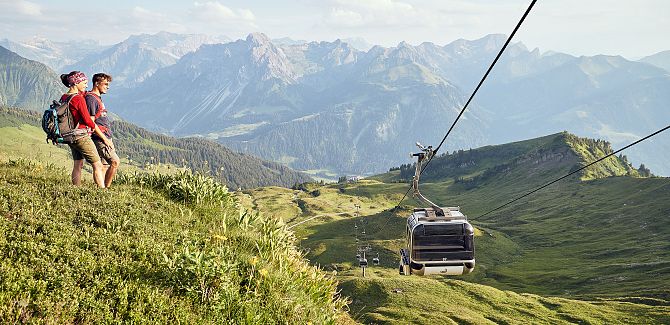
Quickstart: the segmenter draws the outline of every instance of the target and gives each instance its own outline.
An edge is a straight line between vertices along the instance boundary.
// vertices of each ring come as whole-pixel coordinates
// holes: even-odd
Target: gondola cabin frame
[[[406,237],[406,247],[400,250],[401,257],[399,271],[401,275],[408,275],[412,274],[421,276],[437,274],[446,275],[459,275],[471,273],[475,265],[474,229],[465,216],[458,207],[442,208],[443,216],[432,208],[424,208],[414,209],[413,213],[407,218]]]

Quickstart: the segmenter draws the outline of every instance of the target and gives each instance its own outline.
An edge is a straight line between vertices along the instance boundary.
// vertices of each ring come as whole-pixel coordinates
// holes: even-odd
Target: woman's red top
[[[73,117],[74,121],[79,124],[78,128],[87,128],[91,129],[90,134],[95,127],[95,124],[90,115],[84,98],[82,93],[78,93],[71,99],[69,107]],[[66,102],[70,95],[65,93],[61,98],[61,102]]]

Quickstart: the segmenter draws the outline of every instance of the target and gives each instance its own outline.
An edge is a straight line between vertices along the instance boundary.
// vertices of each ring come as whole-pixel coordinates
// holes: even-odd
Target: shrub
[[[198,172],[194,173],[187,171],[181,171],[172,175],[168,175],[157,173],[147,173],[121,174],[118,178],[118,183],[123,184],[133,184],[165,191],[169,197],[175,200],[193,204],[210,203],[217,203],[226,206],[234,204],[234,198],[230,194],[226,186]]]

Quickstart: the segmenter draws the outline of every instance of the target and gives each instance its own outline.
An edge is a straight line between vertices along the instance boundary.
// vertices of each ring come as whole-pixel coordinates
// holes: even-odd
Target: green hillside
[[[406,207],[399,211],[390,212],[408,188],[406,183],[398,183],[399,169],[374,178],[388,181],[365,180],[358,183],[321,186],[309,185],[301,191],[272,188],[256,189],[247,193],[259,210],[281,216],[291,225],[321,215],[295,227],[297,236],[311,261],[327,269],[338,270],[342,291],[352,297],[351,314],[376,323],[398,318],[411,322],[433,323],[447,321],[434,315],[447,313],[455,307],[450,302],[442,302],[443,288],[466,282],[475,282],[503,290],[512,290],[529,299],[524,302],[513,301],[527,307],[534,295],[551,296],[566,304],[562,309],[551,303],[537,310],[531,308],[509,312],[518,316],[511,321],[500,318],[496,322],[564,322],[630,323],[633,318],[645,322],[667,322],[670,302],[670,201],[662,199],[670,196],[670,181],[666,178],[640,178],[636,170],[618,156],[577,176],[553,185],[536,194],[486,216],[481,215],[538,186],[570,171],[611,150],[606,142],[578,138],[569,134],[563,133],[508,145],[475,149],[443,157],[432,164],[433,173],[422,187],[422,192],[442,205],[459,205],[476,227],[477,267],[474,273],[454,280],[437,277],[428,280],[397,275],[397,252],[404,240],[405,218],[410,210]],[[369,268],[370,280],[362,280],[356,265],[355,226],[365,225],[373,254],[379,253],[381,266]],[[454,170],[441,162],[469,155],[486,158],[473,161],[474,165],[458,163],[461,169]],[[394,294],[393,286],[410,286],[420,298]],[[507,300],[501,298],[494,303],[472,298],[473,304],[484,303],[499,311]],[[475,320],[448,316],[454,321],[480,323],[482,319]],[[465,314],[487,314],[481,305]],[[508,294],[494,290],[492,295],[508,299]],[[355,288],[359,285],[377,287],[370,291]],[[370,284],[350,284],[354,279]],[[434,312],[412,313],[423,308]],[[356,217],[356,205],[360,206],[360,217]],[[441,303],[418,303],[416,299]],[[577,310],[590,310],[580,317]],[[379,295],[385,297],[382,302],[375,301]],[[410,198],[404,204],[417,204]],[[494,149],[501,153],[497,159]],[[529,316],[537,315],[542,321]]]
[[[606,141],[581,138],[565,132],[543,137],[501,145],[487,146],[473,150],[461,150],[436,156],[422,175],[423,181],[443,181],[449,179],[471,186],[475,186],[488,178],[509,170],[518,169],[524,164],[530,168],[526,177],[551,173],[559,175],[566,168],[578,168],[613,151],[610,144]],[[624,156],[609,158],[584,170],[580,175],[582,180],[625,175],[638,176],[637,170],[632,167]],[[415,164],[411,163],[390,169],[390,173],[376,176],[370,178],[388,182],[411,180],[414,174]],[[538,162],[550,162],[541,164]]]
[[[65,170],[24,160],[0,163],[0,323],[81,323],[242,323],[265,324],[348,323],[352,321],[343,310],[345,301],[336,295],[336,285],[332,277],[307,264],[294,246],[294,237],[276,219],[253,213],[241,213],[235,198],[221,185],[203,176],[186,174],[172,176],[146,175],[141,178],[122,178],[119,185],[104,191],[91,186],[71,187]]]
[[[252,156],[236,153],[215,142],[197,138],[180,139],[153,133],[124,121],[116,121],[113,127],[115,144],[120,156],[127,164],[122,164],[122,170],[130,163],[135,166],[143,168],[150,164],[153,170],[158,166],[185,167],[195,171],[201,171],[218,178],[233,189],[275,185],[287,187],[299,183],[312,180],[309,176],[292,170],[281,164],[261,160]],[[0,143],[7,143],[10,147],[0,150],[0,154],[52,162],[61,166],[70,166],[72,162],[67,159],[69,149],[65,146],[56,147],[46,144],[44,133],[39,126],[41,115],[12,108],[0,108]],[[138,168],[129,168],[130,173]]]
[[[66,89],[60,82],[58,75],[50,68],[42,63],[26,59],[13,52],[8,50],[0,45],[0,106],[11,106],[20,107],[33,110],[46,109],[45,106],[53,100],[58,98]]]
[[[101,191],[89,186],[69,187],[67,151],[44,143],[40,131],[25,114],[4,110],[0,124],[0,204],[0,321],[4,323],[29,322],[61,323],[164,322],[212,323],[224,319],[234,323],[474,323],[670,323],[670,202],[658,198],[670,197],[670,180],[663,178],[643,178],[621,157],[552,186],[532,196],[484,217],[480,215],[537,186],[610,151],[609,144],[564,133],[507,145],[485,147],[439,157],[426,172],[422,192],[442,205],[459,205],[476,227],[477,267],[472,274],[456,278],[403,276],[397,274],[397,251],[402,245],[406,217],[415,201],[407,199],[401,209],[392,210],[409,186],[399,180],[404,167],[359,183],[326,185],[309,183],[292,188],[262,187],[229,194],[224,187],[203,176],[171,171],[171,175],[125,173],[111,190]],[[372,251],[368,257],[379,255],[381,264],[370,267],[364,279],[356,261],[355,227],[365,228]],[[183,151],[163,136],[147,137],[137,132],[132,141],[138,153],[147,150]],[[50,156],[51,165],[16,159],[43,160]],[[326,273],[308,266],[303,256]]]
[[[356,320],[366,323],[387,324],[405,323],[418,324],[576,324],[667,323],[670,319],[670,307],[602,300],[584,301],[497,290],[491,287],[458,280],[413,277],[405,278],[382,272],[368,277],[349,276],[340,278],[342,292],[352,298],[353,302],[349,307]]]

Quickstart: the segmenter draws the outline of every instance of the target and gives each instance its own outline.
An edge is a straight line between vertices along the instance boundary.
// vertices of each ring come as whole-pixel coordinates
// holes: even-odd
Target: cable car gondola
[[[424,147],[417,143],[422,152],[411,155],[418,157],[412,186],[415,196],[430,207],[414,209],[413,213],[407,218],[406,235],[407,239],[405,248],[400,249],[399,274],[404,275],[431,275],[435,274],[450,275],[458,275],[467,274],[473,271],[475,266],[474,245],[474,229],[465,216],[458,207],[441,208],[423,196],[419,191],[418,185],[421,172],[422,164],[426,159],[430,159],[434,153],[431,146]]]

